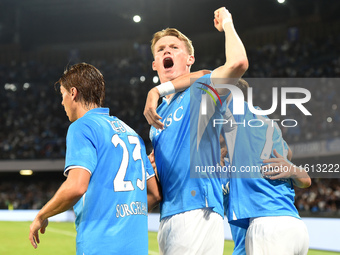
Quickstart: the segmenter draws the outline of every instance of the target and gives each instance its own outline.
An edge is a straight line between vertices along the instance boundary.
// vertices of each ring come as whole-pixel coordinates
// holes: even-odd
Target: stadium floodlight
[[[139,23],[141,21],[141,17],[139,15],[135,15],[133,18],[133,20],[135,23]]]
[[[33,174],[33,171],[31,170],[21,170],[19,171],[20,175],[24,175],[28,176]]]
[[[277,2],[281,4],[285,3],[285,0],[277,0]]]
[[[23,84],[23,89],[26,90],[29,88],[30,88],[30,83],[27,83],[27,82]]]
[[[153,79],[153,83],[156,84],[160,81],[159,80],[158,76],[154,76]]]
[[[4,85],[5,90],[10,90],[14,92],[18,89],[17,88],[15,84],[11,84],[7,83]]]

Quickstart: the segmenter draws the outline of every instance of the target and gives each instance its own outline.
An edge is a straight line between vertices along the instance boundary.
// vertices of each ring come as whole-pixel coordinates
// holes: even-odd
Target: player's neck
[[[77,111],[77,115],[78,119],[84,116],[87,112],[91,110],[100,107],[94,104],[86,105],[82,104],[81,107],[79,107]]]

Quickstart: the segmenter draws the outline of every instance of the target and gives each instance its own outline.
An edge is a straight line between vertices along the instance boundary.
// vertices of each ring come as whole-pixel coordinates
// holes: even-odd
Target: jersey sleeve
[[[226,100],[230,93],[230,92],[225,95],[219,95],[214,85],[211,80],[211,74],[207,74],[198,79],[190,88],[191,92],[190,92],[192,97],[193,97],[199,101],[205,100],[209,101],[212,100],[213,102],[214,107],[220,111],[223,115],[226,110]],[[204,100],[202,95],[205,95],[206,99],[205,98]]]
[[[219,94],[219,98],[220,97],[222,101],[226,101],[226,100],[231,93],[230,89],[225,95],[223,95]],[[210,75],[209,78],[211,87],[213,87],[216,91],[216,87],[214,83],[211,78],[211,74],[208,75]]]
[[[67,176],[69,170],[75,168],[82,168],[88,171],[92,174],[96,167],[97,163],[97,152],[95,146],[95,139],[94,134],[91,129],[89,125],[88,125],[82,121],[76,121],[70,125],[67,135],[66,142],[66,147],[67,145],[65,164],[64,175]]]

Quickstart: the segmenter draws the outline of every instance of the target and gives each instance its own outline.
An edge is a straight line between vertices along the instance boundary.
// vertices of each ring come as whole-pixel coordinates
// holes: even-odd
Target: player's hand
[[[224,31],[223,25],[226,23],[232,23],[232,16],[228,10],[224,7],[222,7],[218,9],[214,12],[214,25],[216,29],[220,32]]]
[[[144,111],[144,115],[147,120],[148,124],[153,126],[157,129],[163,129],[164,126],[160,119],[162,119],[157,113],[156,111],[158,102],[160,95],[158,90],[156,89],[158,88],[152,88],[148,93],[147,97]]]
[[[33,247],[36,249],[38,244],[40,243],[39,234],[39,229],[41,234],[44,234],[48,225],[48,219],[42,220],[36,217],[30,226],[30,228],[29,239]]]
[[[264,177],[273,180],[284,178],[294,178],[295,170],[296,170],[295,166],[286,159],[281,155],[274,149],[273,151],[276,158],[264,159],[263,163],[268,165],[266,165],[262,166],[262,172]]]

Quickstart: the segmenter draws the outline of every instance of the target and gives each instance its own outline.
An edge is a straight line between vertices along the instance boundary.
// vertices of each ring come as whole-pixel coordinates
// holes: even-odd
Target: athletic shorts
[[[304,223],[301,219],[289,216],[278,216],[274,217],[264,217],[252,218],[246,235],[246,251],[247,255],[305,255],[308,253],[309,241],[309,237],[306,225]]]
[[[167,217],[161,220],[158,235],[158,241],[160,254],[169,255],[197,255],[201,254],[208,255],[216,255],[223,254],[224,244],[224,229],[223,218],[217,213],[208,208],[199,209],[193,210]]]

